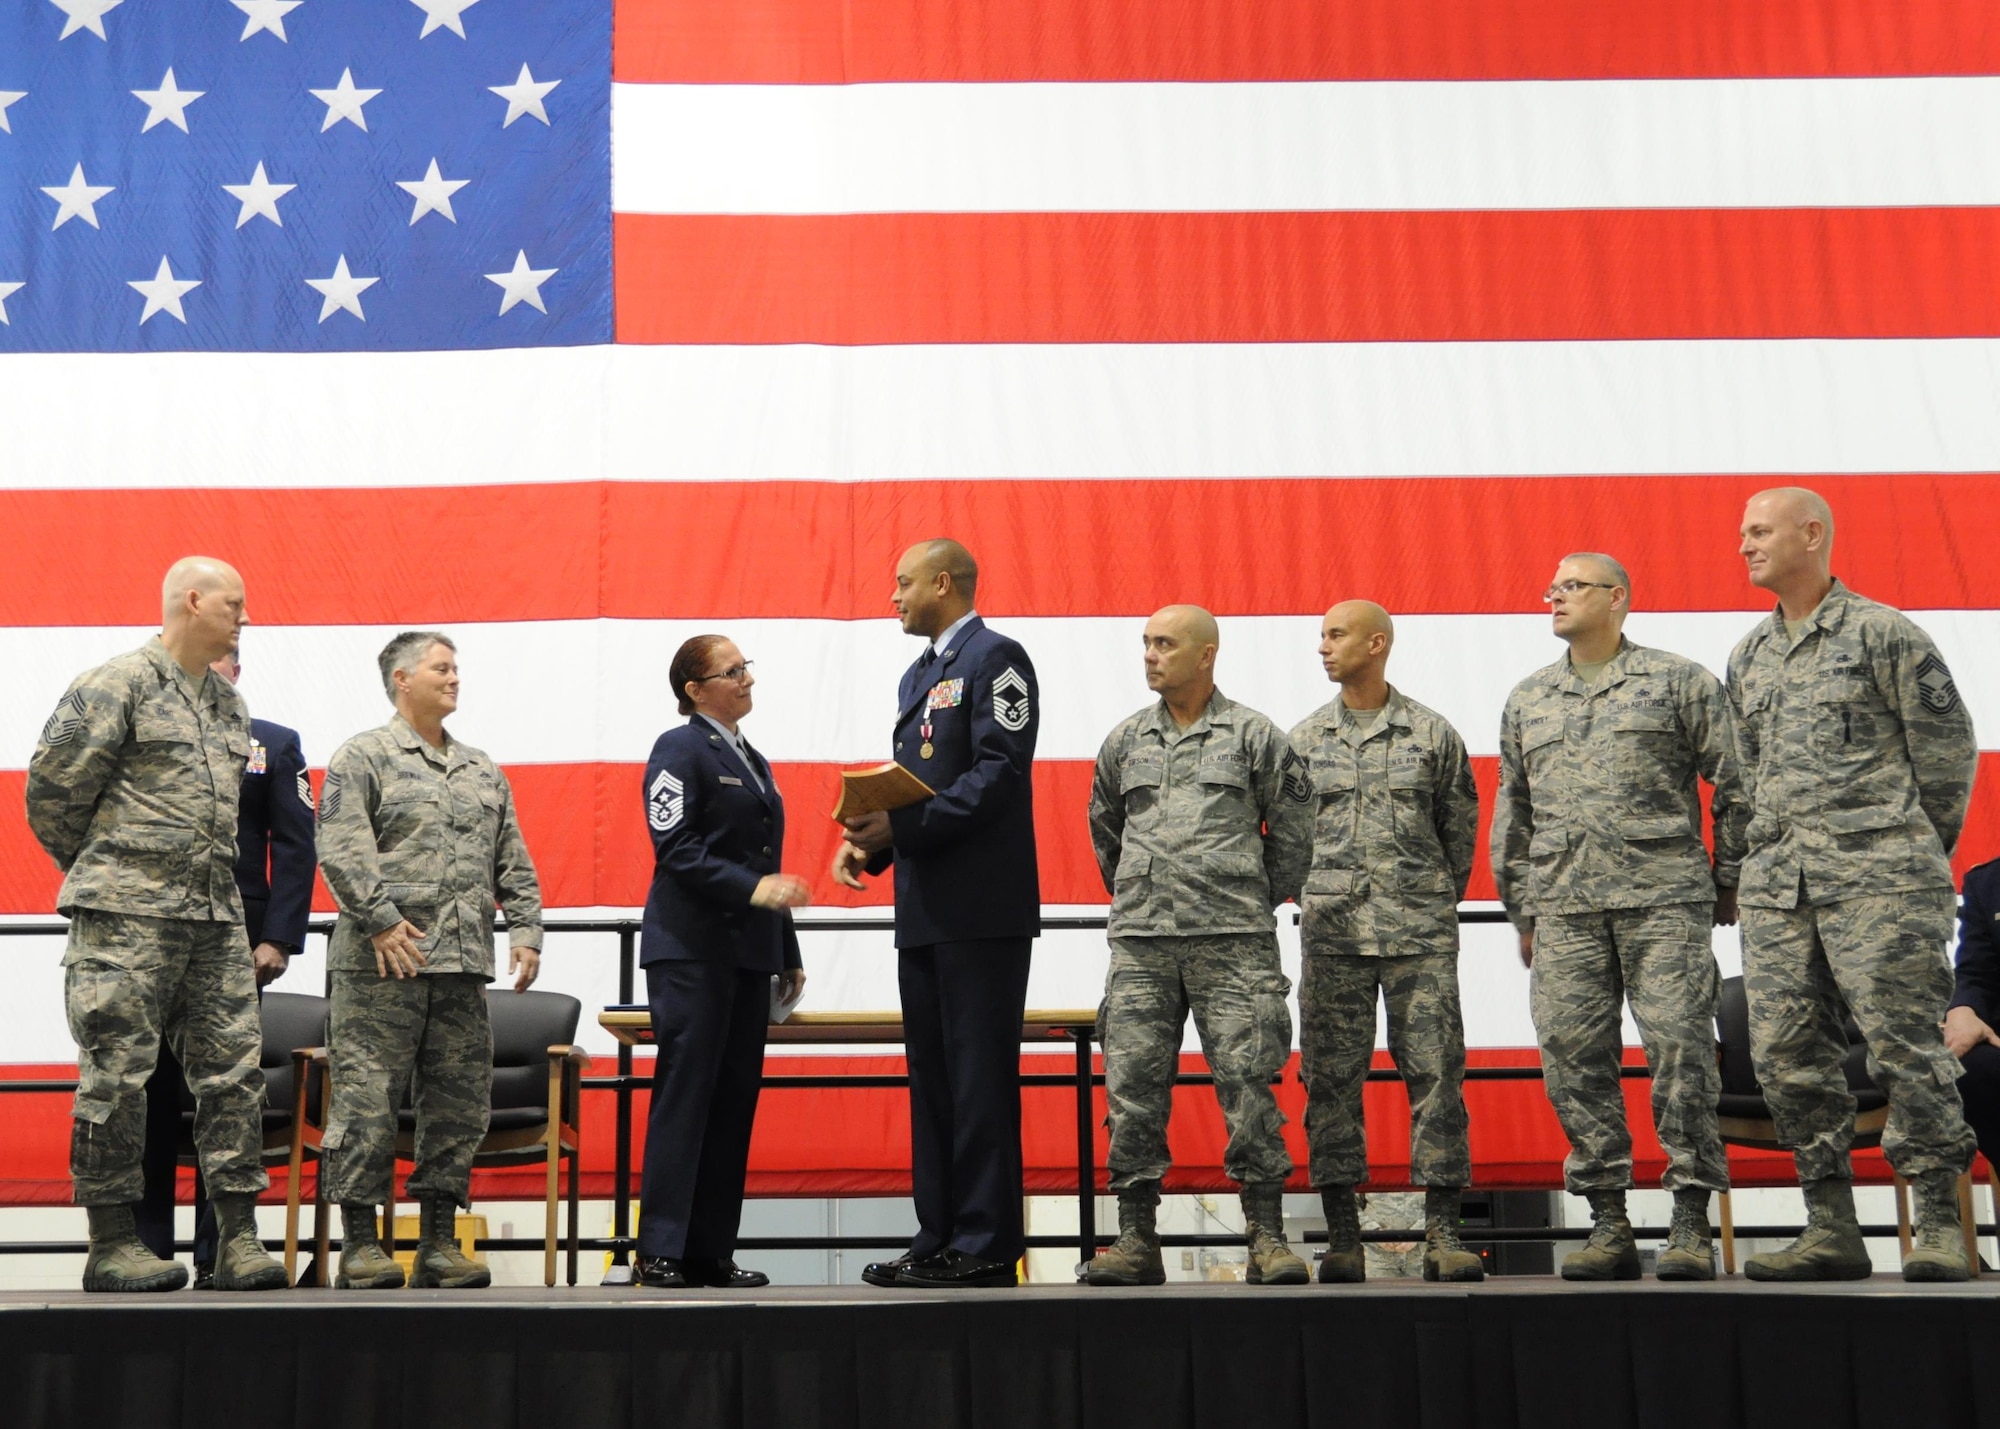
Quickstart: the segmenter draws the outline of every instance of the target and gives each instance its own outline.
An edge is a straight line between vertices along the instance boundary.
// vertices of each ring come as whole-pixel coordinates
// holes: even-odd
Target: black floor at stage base
[[[1702,1426],[2000,1426],[2000,1283],[1915,1288],[1883,1277],[1864,1284],[1786,1289],[1745,1284],[1585,1286],[1521,1277],[1461,1288],[1386,1281],[1362,1287],[1260,1288],[1217,1284],[1118,1292],[1049,1286],[951,1294],[780,1288],[757,1293],[510,1289],[469,1292],[198,1294],[121,1298],[67,1294],[0,1295],[0,1426],[201,1429],[258,1425],[433,1429],[779,1426],[783,1429],[1176,1428],[1183,1426],[1593,1426]]]

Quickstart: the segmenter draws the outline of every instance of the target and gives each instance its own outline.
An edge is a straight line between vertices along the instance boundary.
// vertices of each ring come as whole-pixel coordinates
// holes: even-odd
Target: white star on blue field
[[[606,343],[613,339],[609,133],[611,5],[595,0],[0,0],[0,351],[414,350]]]

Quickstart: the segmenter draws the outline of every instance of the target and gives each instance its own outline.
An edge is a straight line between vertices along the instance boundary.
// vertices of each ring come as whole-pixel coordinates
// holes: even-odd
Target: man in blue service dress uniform
[[[251,720],[251,749],[241,786],[234,879],[242,899],[258,992],[285,972],[290,957],[299,953],[306,935],[316,867],[313,796],[298,732],[254,716]],[[184,1072],[165,1041],[149,1087],[144,1155],[145,1192],[134,1213],[141,1240],[162,1259],[173,1259],[173,1211]],[[193,1253],[196,1289],[212,1289],[216,1239],[215,1218],[197,1169]],[[234,651],[210,667],[234,686],[240,683],[241,665]]]
[[[896,939],[911,1099],[912,1179],[920,1231],[903,1257],[869,1265],[862,1274],[870,1284],[939,1287],[1013,1285],[1024,1246],[1019,1080],[1020,1039],[1032,942],[1040,930],[1040,898],[1033,823],[1031,769],[1041,707],[1034,668],[1020,644],[987,628],[973,609],[978,567],[962,545],[942,538],[913,545],[900,559],[892,600],[905,632],[926,638],[925,650],[901,680],[893,757],[935,791],[935,796],[897,811],[850,820],[832,871],[837,882],[859,889],[859,874],[894,866]]]
[[[1943,1023],[1947,1048],[1959,1061],[1964,1071],[1958,1083],[1966,1119],[1988,1161],[2000,1166],[2000,1034],[1994,1027],[2000,1021],[2000,858],[1971,868],[1964,875],[1954,993]]]

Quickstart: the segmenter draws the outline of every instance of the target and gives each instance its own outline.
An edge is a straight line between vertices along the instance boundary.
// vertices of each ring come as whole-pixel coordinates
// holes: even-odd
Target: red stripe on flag
[[[613,78],[625,82],[788,83],[1063,81],[1475,80],[1992,74],[2000,71],[2000,26],[1989,0],[1627,0],[1342,0],[952,0],[616,0]]]
[[[607,764],[519,765],[508,769],[525,838],[535,861],[549,907],[642,906],[652,877],[653,862],[640,794],[642,765]],[[1091,905],[1108,902],[1089,842],[1086,814],[1093,766],[1085,760],[1041,761],[1035,765],[1036,826],[1043,902]],[[837,798],[839,765],[779,763],[775,773],[787,802],[788,834],[784,864],[813,880],[815,901],[828,906],[882,905],[892,900],[889,877],[872,880],[865,896],[834,886],[827,874],[839,833],[828,815]],[[0,914],[34,914],[52,911],[60,877],[25,825],[22,771],[0,771]],[[1981,772],[1955,864],[1960,870],[2000,854],[2000,751],[1981,754]],[[1481,796],[1481,834],[1469,899],[1490,900],[1495,896],[1485,850],[1498,766],[1493,757],[1472,760]],[[322,884],[315,905],[323,912],[333,908]]]
[[[2000,208],[1172,213],[923,213],[812,215],[616,215],[617,332],[620,342],[660,344],[1172,343],[1961,337],[2000,334]]]
[[[1766,610],[1770,602],[1746,582],[1734,538],[1746,497],[1770,484],[1808,484],[1826,495],[1840,517],[1839,574],[1860,592],[1910,610],[2000,608],[2000,566],[1963,553],[2000,549],[2000,473],[1968,474],[1086,481],[588,483],[554,486],[374,490],[0,491],[0,521],[14,553],[0,597],[0,622],[18,626],[148,625],[157,620],[159,574],[187,550],[217,550],[245,571],[252,619],[263,624],[426,624],[592,618],[885,618],[893,560],[908,543],[947,532],[966,542],[982,563],[981,608],[994,618],[1145,614],[1195,593],[1222,615],[1306,614],[1361,593],[1404,615],[1535,612],[1548,574],[1568,551],[1607,548],[1635,571],[1648,610]],[[298,532],[315,554],[270,538],[272,530]]]

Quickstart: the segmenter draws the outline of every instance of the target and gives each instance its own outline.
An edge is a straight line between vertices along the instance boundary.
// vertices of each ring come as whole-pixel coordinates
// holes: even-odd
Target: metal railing
[[[1095,1230],[1095,1124],[1092,1093],[1105,1082],[1092,1063],[1093,1026],[1064,1029],[1076,1053],[1072,1073],[1021,1073],[1022,1087],[1073,1087],[1077,1096],[1078,1177],[1076,1194],[1079,1224],[1076,1236],[1027,1236],[1029,1248],[1072,1247],[1087,1260],[1104,1241]],[[611,1253],[614,1267],[625,1268],[637,1245],[631,1229],[633,1095],[651,1081],[634,1073],[632,1045],[619,1043],[615,1074],[582,1078],[581,1088],[615,1096],[613,1223],[609,1237],[580,1237],[579,1250]],[[544,921],[546,934],[614,934],[618,940],[618,996],[620,1004],[635,1004],[639,918],[557,919]],[[833,1251],[890,1249],[906,1244],[907,1236],[772,1236],[739,1238],[736,1248],[746,1251]],[[787,1074],[763,1078],[765,1090],[908,1087],[906,1074]],[[1588,1227],[1467,1227],[1464,1234],[1469,1243],[1557,1242],[1587,1238]],[[807,915],[794,918],[800,933],[894,931],[893,918],[873,916],[832,918]],[[1537,1065],[1466,1068],[1466,1081],[1541,1081],[1544,1069]],[[83,1241],[0,1241],[0,1254],[82,1254],[88,1247]],[[0,1079],[0,1094],[73,1093],[78,1083],[73,1079]],[[1171,1234],[1160,1237],[1164,1247],[1191,1248],[1241,1245],[1241,1236],[1225,1234]],[[1044,916],[1042,931],[1104,931],[1106,915]],[[0,936],[64,936],[68,922],[0,923]],[[540,1238],[490,1237],[478,1240],[479,1249],[494,1251],[540,1251]],[[1736,1226],[1738,1239],[1788,1238],[1799,1233],[1799,1225]],[[1423,1228],[1364,1230],[1363,1240],[1382,1243],[1422,1241]],[[1496,909],[1460,909],[1460,924],[1504,924],[1507,915]],[[1176,1085],[1212,1085],[1209,1073],[1178,1073]],[[1368,1081],[1402,1081],[1396,1068],[1369,1068]],[[1897,1225],[1863,1225],[1866,1237],[1896,1236]],[[1668,1227],[1634,1227],[1641,1239],[1665,1239]],[[1650,1079],[1647,1066],[1622,1066],[1623,1079]],[[328,936],[334,925],[330,918],[311,921],[308,932]],[[1325,1241],[1324,1231],[1309,1231],[1298,1237],[1305,1244]],[[1980,1225],[1978,1235],[1996,1234],[1994,1226]]]

